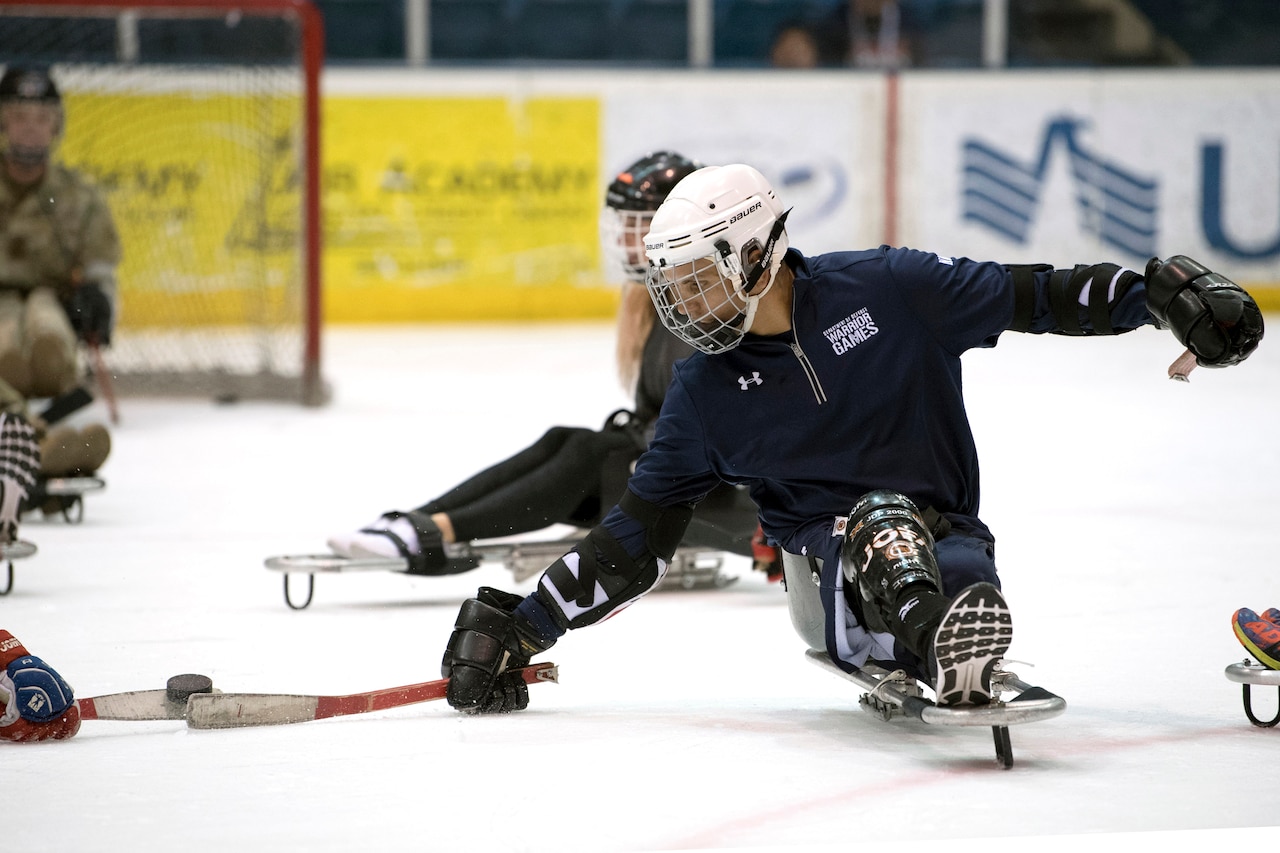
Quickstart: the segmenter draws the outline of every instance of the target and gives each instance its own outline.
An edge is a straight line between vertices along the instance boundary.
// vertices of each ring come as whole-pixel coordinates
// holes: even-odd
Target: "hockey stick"
[[[166,696],[167,690],[160,689],[110,694],[76,700],[82,720],[104,720],[137,721],[183,719],[186,714],[186,704],[169,702]]]
[[[215,695],[211,678],[196,674],[181,674],[170,678],[165,689],[134,691],[85,698],[75,699],[82,720],[142,721],[185,719],[187,712],[188,698],[194,694]]]
[[[87,344],[91,358],[94,377],[108,408],[110,419],[113,425],[119,425],[119,414],[113,387],[109,371],[104,361],[100,347],[95,340]]]
[[[325,696],[287,694],[210,693],[194,694],[188,700],[186,717],[189,728],[202,729],[230,728],[294,723],[345,715],[365,713],[440,699],[447,695],[448,678],[428,682],[347,695]],[[558,669],[553,663],[538,663],[517,670],[526,684],[558,681]]]

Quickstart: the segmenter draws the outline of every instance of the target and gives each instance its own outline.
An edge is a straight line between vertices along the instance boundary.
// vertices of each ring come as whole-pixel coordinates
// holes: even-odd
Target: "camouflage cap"
[[[25,66],[15,65],[7,68],[0,80],[0,101],[22,100],[60,103],[61,99],[57,88],[47,68],[39,66]]]

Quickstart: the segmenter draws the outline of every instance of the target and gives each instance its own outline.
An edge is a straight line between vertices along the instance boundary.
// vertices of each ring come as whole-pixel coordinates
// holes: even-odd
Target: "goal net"
[[[315,406],[329,396],[320,371],[319,71],[323,53],[320,17],[307,0],[122,0],[0,0],[0,64],[46,64],[62,94],[67,123],[54,157],[92,177],[105,192],[123,243],[123,259],[118,273],[117,325],[103,357],[117,393],[295,399]]]

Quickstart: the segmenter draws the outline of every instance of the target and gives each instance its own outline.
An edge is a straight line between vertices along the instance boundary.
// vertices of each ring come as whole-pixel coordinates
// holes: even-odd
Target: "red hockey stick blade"
[[[188,727],[198,729],[230,728],[294,723],[345,715],[364,713],[445,698],[449,679],[441,679],[422,683],[340,696],[322,696],[287,694],[258,694],[236,693],[196,694],[189,697],[186,716]],[[558,668],[550,662],[534,664],[518,670],[526,684],[558,681]]]

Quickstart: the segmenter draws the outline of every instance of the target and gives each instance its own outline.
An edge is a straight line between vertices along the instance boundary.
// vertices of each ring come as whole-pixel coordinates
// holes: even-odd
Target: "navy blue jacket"
[[[737,348],[714,356],[698,352],[676,364],[649,448],[640,458],[627,486],[638,498],[661,507],[695,503],[721,481],[748,486],[768,538],[793,553],[815,556],[836,567],[842,539],[833,532],[863,494],[883,487],[901,492],[919,505],[946,514],[954,529],[991,541],[992,535],[979,519],[979,459],[963,402],[961,355],[973,347],[992,347],[1015,320],[1015,277],[1004,265],[883,246],[875,250],[826,254],[807,258],[793,250],[785,258],[794,273],[792,330],[777,336],[746,335]],[[554,577],[578,576],[578,556],[572,552],[546,573],[521,610],[546,638],[560,635],[570,621],[586,625],[619,610],[644,591],[630,588],[614,597],[592,582],[576,587],[590,589],[586,602],[561,594]],[[1052,269],[1025,273],[1021,321],[1031,333],[1062,332],[1050,295]],[[1107,300],[1112,334],[1152,323],[1141,278],[1127,272],[1117,298]],[[639,520],[614,506],[601,525],[636,560],[647,559],[646,529]],[[1087,309],[1066,314],[1085,333],[1092,332]],[[1072,307],[1057,275],[1058,315]]]
[[[696,501],[719,480],[748,484],[767,536],[791,552],[830,558],[839,550],[831,528],[866,491],[889,487],[947,515],[957,527],[990,537],[978,518],[980,493],[978,458],[962,395],[961,354],[973,347],[992,347],[1014,318],[1013,279],[1005,266],[882,246],[876,250],[833,253],[807,258],[792,250],[785,259],[795,272],[792,331],[778,336],[747,335],[738,348],[715,356],[699,353],[677,364],[650,448],[640,459],[628,486],[637,496],[662,506]],[[1116,333],[1152,323],[1141,284],[1131,288],[1110,313]],[[1036,274],[1038,297],[1031,332],[1058,332],[1044,292],[1050,272]],[[618,509],[604,522],[621,541],[634,540],[636,528]]]

